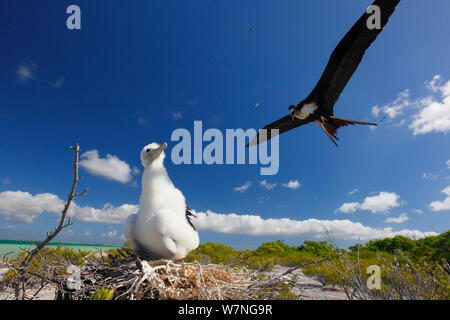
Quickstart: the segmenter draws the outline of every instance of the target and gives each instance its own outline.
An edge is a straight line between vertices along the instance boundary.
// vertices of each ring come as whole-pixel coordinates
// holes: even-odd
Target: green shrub
[[[112,300],[113,298],[114,290],[107,288],[100,288],[96,293],[92,295],[91,300]]]

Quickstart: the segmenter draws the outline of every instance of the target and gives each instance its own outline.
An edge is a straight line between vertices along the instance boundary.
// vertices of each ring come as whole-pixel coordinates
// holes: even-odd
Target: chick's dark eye
[[[146,152],[150,152],[150,149],[147,149]]]

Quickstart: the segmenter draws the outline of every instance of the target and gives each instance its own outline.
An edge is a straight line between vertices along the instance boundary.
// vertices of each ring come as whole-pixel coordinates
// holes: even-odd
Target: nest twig
[[[48,252],[38,254],[39,264],[33,264],[32,271],[28,271],[27,276],[28,282],[24,284],[24,289],[29,289],[26,298],[33,299],[43,287],[50,284],[57,288],[56,299],[82,300],[89,299],[101,288],[108,288],[113,290],[113,300],[170,299],[194,300],[263,299],[286,299],[285,293],[293,287],[295,283],[291,276],[275,277],[259,271],[236,265],[212,264],[201,264],[197,261],[189,263],[166,260],[157,260],[143,259],[120,248],[115,255],[107,255],[101,251],[72,257]],[[68,271],[73,264],[80,266],[79,286],[74,289],[68,285],[68,279],[71,275]],[[13,264],[9,264],[9,268],[13,271],[19,268]]]

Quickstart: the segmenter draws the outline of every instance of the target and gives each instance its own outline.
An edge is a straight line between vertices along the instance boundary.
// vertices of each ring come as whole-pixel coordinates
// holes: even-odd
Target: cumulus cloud
[[[393,102],[386,105],[380,107],[375,105],[372,109],[372,113],[376,118],[382,114],[386,116],[391,119],[393,119],[404,114],[404,109],[410,106],[411,102],[409,98],[410,96],[410,92],[408,88],[398,94],[397,98]]]
[[[430,207],[432,211],[437,211],[450,210],[450,186],[448,186],[440,192],[444,193],[448,196],[442,201],[435,201],[430,203],[429,206]]]
[[[244,193],[244,192],[248,190],[248,188],[253,184],[249,181],[247,181],[244,185],[234,188],[233,191],[238,192]]]
[[[27,192],[15,191],[5,191],[0,193],[0,215],[6,219],[30,223],[44,211],[52,213],[61,212],[65,203],[55,195],[48,193],[33,195]]]
[[[14,225],[5,225],[7,226],[3,226],[2,229],[6,231],[13,231],[17,230],[17,227]]]
[[[345,203],[340,206],[337,210],[338,211],[344,213],[352,213],[358,210],[360,207],[361,206],[360,203],[354,202],[350,203]]]
[[[64,201],[54,194],[46,193],[33,195],[27,192],[17,191],[5,191],[0,193],[0,215],[9,220],[31,223],[37,217],[44,212],[57,214],[61,213],[64,207]],[[108,203],[103,206],[103,208],[99,209],[88,206],[80,207],[73,201],[69,211],[69,216],[77,220],[85,222],[94,222],[116,224],[122,223],[128,215],[138,212],[139,205],[124,204],[118,207],[115,207]]]
[[[363,202],[359,202],[345,203],[339,207],[336,211],[344,213],[352,213],[358,210],[367,210],[373,213],[388,212],[392,208],[400,206],[399,198],[400,198],[397,194],[383,191],[378,194],[378,195],[366,197]]]
[[[400,216],[396,217],[390,217],[385,219],[385,222],[388,223],[402,223],[410,219],[406,213],[402,213]]]
[[[302,186],[299,182],[298,180],[291,180],[287,183],[282,184],[283,187],[294,189],[300,188]]]
[[[447,166],[450,170],[450,161],[449,159],[446,163]]]
[[[231,234],[262,235],[274,235],[299,236],[317,238],[327,238],[327,229],[337,239],[358,239],[365,240],[389,237],[397,235],[402,235],[416,239],[432,235],[438,235],[434,232],[424,232],[417,230],[403,230],[395,231],[390,227],[381,229],[365,226],[358,222],[353,222],[349,220],[320,220],[316,219],[296,220],[286,218],[276,219],[264,219],[257,215],[220,214],[209,211],[196,213],[198,219],[195,220],[195,225],[201,230],[205,230],[222,233]]]
[[[261,181],[260,182],[260,186],[264,188],[269,191],[273,189],[277,186],[277,183],[269,183],[265,180]]]
[[[91,150],[82,154],[81,157],[80,165],[91,174],[113,180],[123,183],[126,183],[130,181],[132,177],[132,172],[130,166],[124,161],[120,160],[117,156],[109,154],[106,155],[106,158],[100,158],[97,150]]]
[[[352,190],[347,194],[352,195],[359,191],[359,190],[355,188],[355,189]]]
[[[263,235],[291,235],[319,238],[327,237],[327,231],[331,232],[336,239],[358,239],[365,240],[403,235],[412,238],[420,238],[438,234],[434,232],[424,232],[417,230],[403,230],[395,231],[391,228],[373,228],[348,220],[320,220],[316,219],[296,220],[286,218],[276,219],[264,219],[257,215],[220,214],[209,211],[196,213],[195,225],[201,230],[232,234]],[[27,192],[15,191],[0,192],[0,212],[6,219],[30,222],[44,211],[58,214],[62,211],[64,202],[55,195],[49,193],[33,195]],[[101,209],[92,208],[87,206],[81,207],[74,203],[68,213],[72,218],[81,221],[117,224],[121,223],[130,215],[138,212],[138,205],[125,204],[118,207],[107,204]],[[107,237],[117,237],[117,230],[113,230],[103,235]],[[89,236],[90,232],[85,232],[83,236]]]
[[[450,131],[450,93],[440,101],[431,101],[430,103],[423,107],[421,111],[414,116],[414,121],[410,124],[409,128],[413,130],[413,135],[419,135],[434,132],[439,132],[446,133]],[[446,83],[450,89],[450,81]]]
[[[93,222],[115,224],[120,224],[131,214],[138,213],[139,205],[126,204],[116,207],[110,204],[111,203],[107,203],[100,209],[88,206],[81,207],[75,204],[69,211],[69,215],[76,219],[80,221],[87,222]]]

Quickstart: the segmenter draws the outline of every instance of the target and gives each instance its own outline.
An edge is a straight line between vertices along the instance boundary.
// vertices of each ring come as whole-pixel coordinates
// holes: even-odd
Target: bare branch
[[[61,213],[61,218],[58,226],[51,232],[46,232],[46,238],[43,242],[39,243],[36,248],[29,252],[22,262],[20,268],[23,272],[20,273],[17,289],[19,289],[20,283],[24,281],[23,277],[26,273],[29,266],[37,254],[51,241],[59,234],[61,230],[71,225],[72,223],[70,217],[66,220],[72,200],[76,197],[81,195],[85,195],[88,189],[87,188],[80,193],[76,193],[76,189],[79,179],[78,175],[79,163],[79,158],[80,148],[78,144],[76,144],[75,147],[70,147],[74,153],[73,172],[73,179],[71,189],[66,202],[63,209]],[[16,299],[24,299],[24,295],[19,292],[20,290],[16,290]]]

